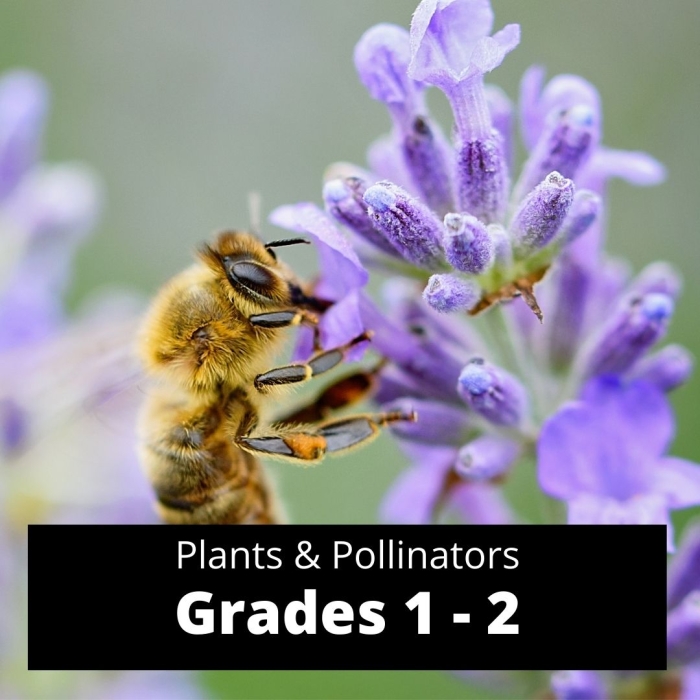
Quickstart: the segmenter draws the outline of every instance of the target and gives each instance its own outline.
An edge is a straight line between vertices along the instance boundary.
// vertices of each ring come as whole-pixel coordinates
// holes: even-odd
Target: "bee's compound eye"
[[[272,298],[272,293],[275,288],[275,277],[271,272],[264,267],[256,263],[247,261],[235,262],[227,267],[228,276],[231,283],[235,286],[241,286],[257,295],[267,298]]]

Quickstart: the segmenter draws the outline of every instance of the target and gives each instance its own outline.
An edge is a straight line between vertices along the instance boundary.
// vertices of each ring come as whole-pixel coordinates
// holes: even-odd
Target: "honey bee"
[[[416,417],[398,412],[331,419],[329,414],[366,396],[375,384],[377,370],[353,372],[331,385],[312,402],[271,425],[261,420],[263,410],[278,394],[276,387],[304,382],[339,366],[350,348],[371,336],[365,332],[344,346],[322,351],[318,343],[318,317],[330,304],[309,295],[289,267],[277,259],[274,248],[308,242],[297,238],[264,243],[256,234],[228,230],[200,249],[196,263],[176,276],[161,289],[145,317],[139,340],[139,353],[146,373],[157,380],[145,399],[140,421],[140,451],[142,464],[156,494],[156,508],[161,518],[168,523],[272,523],[280,519],[274,498],[257,457],[264,456],[308,465],[319,462],[325,455],[342,452],[371,440],[384,425]],[[315,329],[316,351],[309,361],[270,369],[273,358],[284,344],[285,329],[302,324]]]

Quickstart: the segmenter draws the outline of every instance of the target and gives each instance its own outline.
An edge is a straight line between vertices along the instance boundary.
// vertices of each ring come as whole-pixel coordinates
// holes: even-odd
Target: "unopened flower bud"
[[[682,287],[682,279],[680,273],[669,263],[662,261],[657,261],[646,266],[631,283],[627,295],[629,297],[638,297],[648,293],[659,293],[668,295],[673,299],[678,298]]]
[[[466,214],[450,213],[445,216],[444,221],[445,232],[443,238],[443,244],[446,259],[455,269],[472,274],[480,274],[486,271],[493,262],[494,254],[494,247],[490,236],[484,224],[474,217]]]
[[[432,308],[441,313],[449,313],[455,311],[466,311],[472,308],[479,301],[481,294],[478,284],[451,274],[436,274],[431,276],[423,293],[423,298]]]
[[[516,378],[504,370],[489,363],[480,358],[474,358],[463,368],[458,381],[458,392],[465,402],[477,413],[494,424],[509,427],[517,426],[524,419],[527,409],[527,396],[524,388]]]
[[[640,298],[634,299],[618,310],[603,328],[593,343],[587,359],[585,375],[589,377],[606,374],[620,374],[626,372],[650,348],[665,335],[668,323],[674,309],[673,299],[666,294],[656,293],[649,293]]]
[[[367,188],[367,183],[359,178],[333,179],[324,184],[323,195],[327,211],[339,222],[384,252],[394,256],[398,256],[398,251],[380,232],[376,230],[367,212],[367,207],[362,197]]]
[[[498,478],[508,471],[520,454],[520,446],[516,441],[498,436],[482,435],[460,449],[455,466],[456,472],[464,479],[468,481],[484,481]]]
[[[572,181],[562,176],[557,172],[552,172],[524,199],[514,216],[510,229],[515,242],[515,247],[522,253],[527,253],[545,246],[553,239],[561,227],[573,203],[575,186]]]
[[[552,171],[557,171],[565,178],[573,178],[590,156],[599,139],[599,131],[595,110],[589,105],[579,104],[562,113],[552,117],[546,126],[530,156],[524,165],[522,174],[514,190],[514,197],[517,202],[540,182]]]
[[[416,115],[402,131],[402,140],[401,144],[407,169],[426,204],[434,210],[441,213],[449,210],[452,203],[452,186],[449,165],[450,148],[436,125],[426,116]]]
[[[464,434],[470,426],[469,416],[463,408],[448,405],[442,402],[428,400],[424,399],[400,398],[382,406],[382,411],[389,412],[399,411],[404,412],[408,415],[414,410],[417,415],[417,421],[402,421],[391,425],[391,431],[397,436],[406,440],[430,444],[460,445],[464,438]]]
[[[572,243],[585,233],[601,215],[602,205],[602,199],[596,194],[588,190],[580,190],[575,193],[571,208],[562,225],[559,235],[559,237],[564,246]]]
[[[669,392],[677,388],[687,382],[692,373],[694,362],[693,357],[687,349],[679,345],[668,345],[657,352],[641,360],[633,369],[632,376],[637,379],[641,379],[654,385],[662,391]]]
[[[383,181],[368,188],[365,192],[363,198],[368,207],[368,213],[376,229],[386,237],[404,258],[416,265],[430,269],[439,266],[441,261],[440,241],[442,225],[428,207],[408,194],[405,190],[387,181]]]
[[[694,590],[685,597],[683,601],[668,614],[667,623],[667,655],[670,662],[677,664],[687,664],[700,660],[700,590]]]

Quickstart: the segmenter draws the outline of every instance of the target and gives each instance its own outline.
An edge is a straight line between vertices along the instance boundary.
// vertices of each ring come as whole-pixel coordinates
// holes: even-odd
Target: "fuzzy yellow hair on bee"
[[[300,238],[265,243],[252,233],[229,231],[219,234],[213,244],[201,247],[195,264],[175,276],[159,291],[144,319],[139,339],[139,353],[146,372],[157,381],[145,399],[140,422],[140,450],[142,463],[155,491],[159,515],[169,523],[271,523],[279,518],[258,457],[263,456],[305,464],[317,463],[327,454],[342,452],[372,440],[384,424],[399,420],[414,420],[415,416],[396,413],[329,419],[329,414],[366,396],[374,386],[376,372],[357,371],[333,383],[311,403],[270,426],[260,418],[276,387],[303,383],[340,365],[350,347],[370,337],[365,332],[346,345],[323,351],[319,348],[307,362],[268,369],[274,357],[284,346],[288,328],[302,324],[317,329],[319,316],[329,304],[310,295],[291,270],[276,258],[275,247],[307,242]]]

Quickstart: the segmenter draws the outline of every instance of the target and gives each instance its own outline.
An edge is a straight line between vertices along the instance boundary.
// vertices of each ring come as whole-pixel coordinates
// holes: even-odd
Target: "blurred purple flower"
[[[0,657],[0,687],[12,697],[34,697],[36,688],[16,670],[26,666],[23,628],[26,590],[26,526],[28,522],[99,523],[154,522],[150,490],[137,464],[134,431],[137,391],[129,392],[137,363],[124,339],[134,337],[136,311],[124,294],[103,301],[70,320],[63,306],[63,296],[70,282],[75,252],[97,222],[101,206],[101,188],[95,174],[79,164],[44,165],[40,160],[43,125],[48,106],[48,91],[42,79],[27,71],[15,71],[0,77]],[[97,698],[200,698],[190,675],[137,673],[95,676],[88,680],[67,674],[62,678],[67,696]],[[4,673],[14,666],[11,678]]]
[[[584,388],[580,400],[565,406],[544,423],[538,444],[538,477],[541,488],[549,495],[567,502],[570,524],[621,523],[633,524],[656,523],[668,525],[668,550],[674,550],[669,511],[700,504],[700,466],[685,460],[664,456],[673,435],[674,424],[671,409],[664,395],[652,385],[641,382],[624,383],[612,376],[591,380]]]

